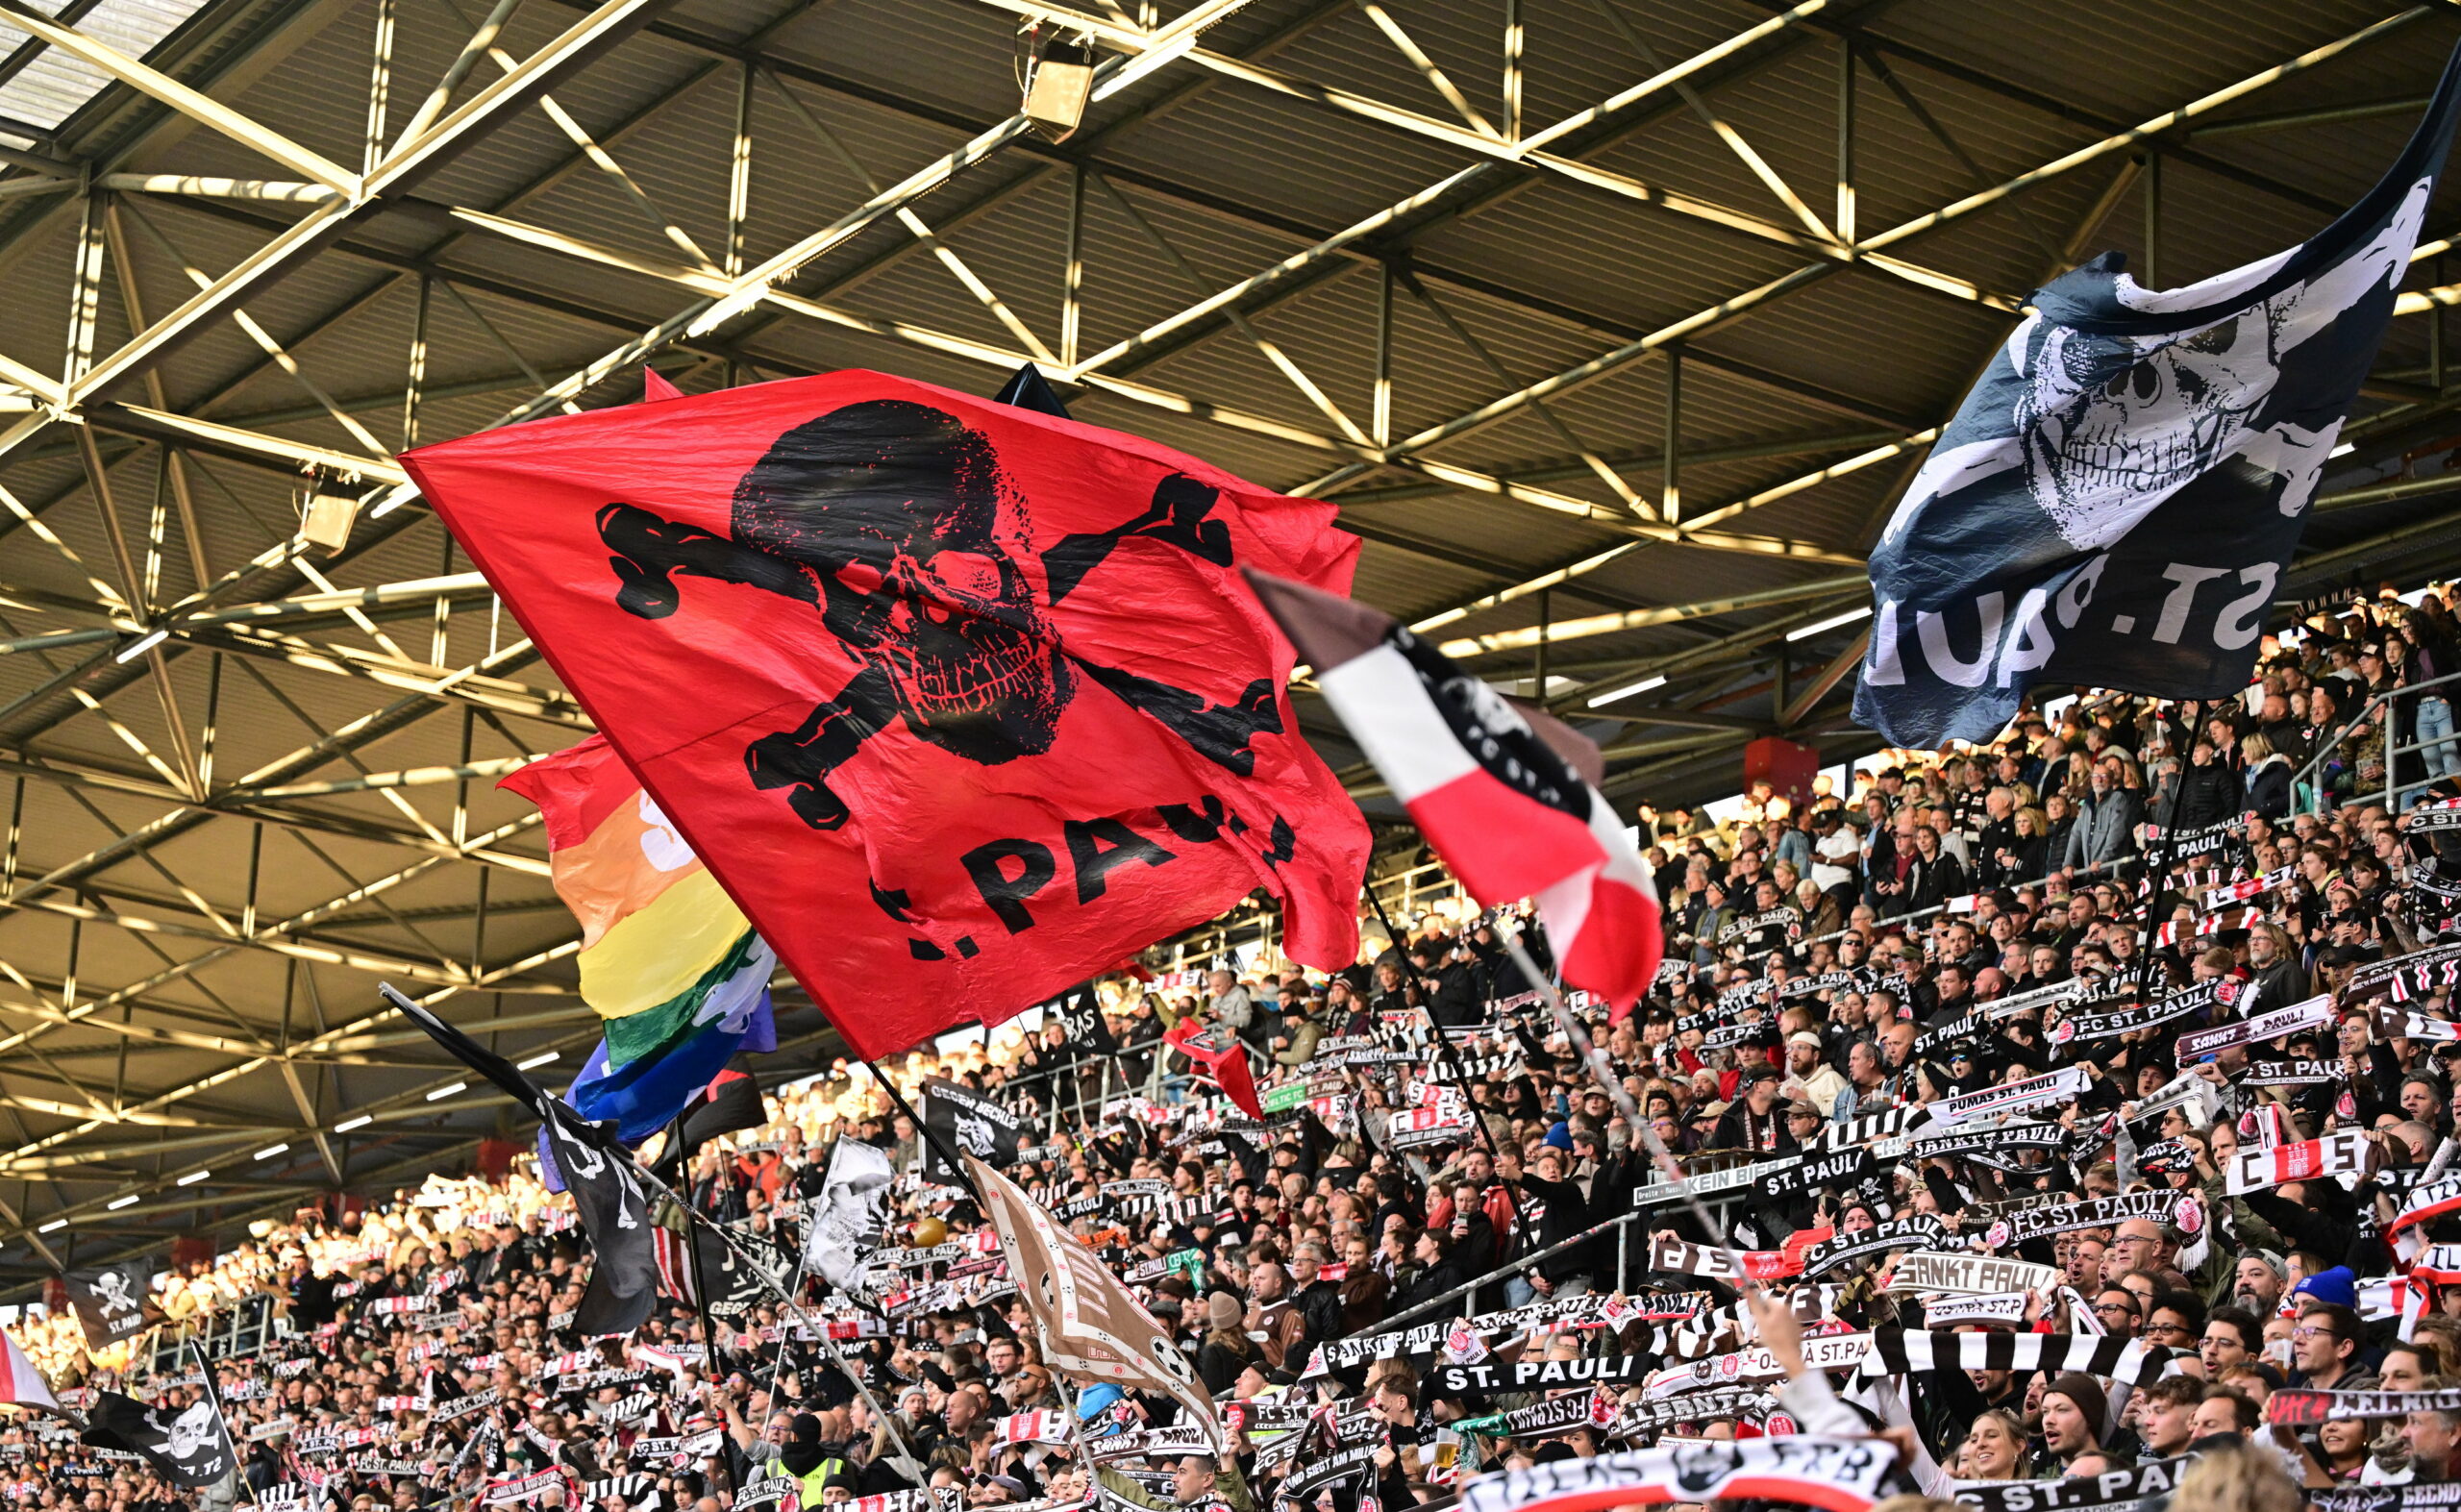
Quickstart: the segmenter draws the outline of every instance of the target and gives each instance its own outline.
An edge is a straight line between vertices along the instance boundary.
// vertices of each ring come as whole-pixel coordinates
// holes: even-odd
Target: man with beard
[[[2234,1301],[2259,1319],[2272,1316],[2277,1309],[2286,1279],[2281,1261],[2268,1252],[2258,1251],[2242,1255],[2237,1261],[2234,1287]]]
[[[2248,940],[2249,964],[2257,992],[2257,1010],[2279,1007],[2304,1001],[2310,995],[2307,972],[2278,927],[2266,923],[2252,927]]]
[[[2461,1411],[2432,1410],[2408,1413],[2399,1433],[2408,1448],[2413,1483],[2443,1483],[2451,1479],[2455,1469],[2455,1448],[2461,1446]],[[2440,1389],[2449,1384],[2444,1376],[2430,1376],[2421,1389]]]
[[[1786,1074],[1779,1091],[1790,1098],[1801,1098],[1825,1116],[1846,1085],[1845,1078],[1824,1059],[1822,1036],[1805,1029],[1790,1034],[1785,1041]]]

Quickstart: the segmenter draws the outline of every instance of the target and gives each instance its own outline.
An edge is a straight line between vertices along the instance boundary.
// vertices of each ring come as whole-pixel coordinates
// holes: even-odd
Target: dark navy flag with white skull
[[[143,1304],[153,1265],[149,1261],[139,1260],[108,1266],[65,1272],[62,1277],[71,1306],[89,1350],[98,1351],[136,1334],[145,1326]]]
[[[2411,141],[2376,187],[2324,231],[2288,251],[2175,290],[2144,289],[2107,254],[2048,284],[1946,428],[1871,555],[1876,612],[1853,713],[1898,744],[1922,747],[1996,735],[2035,681],[2106,687],[2171,698],[2217,698],[2241,691],[2327,457],[2382,339],[2452,136],[2461,94],[2461,53],[2457,51]]]
[[[226,1426],[211,1397],[201,1395],[190,1406],[153,1408],[119,1392],[98,1391],[89,1410],[84,1441],[92,1446],[137,1452],[163,1478],[180,1487],[193,1489],[216,1485],[233,1472],[237,1460]]]

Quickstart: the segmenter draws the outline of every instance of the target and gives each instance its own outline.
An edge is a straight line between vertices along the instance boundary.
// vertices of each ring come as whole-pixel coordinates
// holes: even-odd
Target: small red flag
[[[1246,1049],[1234,1038],[1202,1028],[1193,1019],[1182,1019],[1165,1034],[1165,1040],[1200,1066],[1232,1102],[1250,1116],[1260,1120],[1264,1117],[1247,1059]]]
[[[855,370],[538,420],[424,448],[403,459],[423,491],[666,816],[859,1053],[878,1057],[968,1021],[995,1024],[1261,889],[1283,902],[1291,957],[1330,971],[1355,959],[1355,903],[1370,839],[1354,803],[1301,735],[1286,689],[1294,654],[1237,574],[1244,563],[1337,592],[1347,586],[1359,542],[1332,528],[1333,505],[1280,496],[1145,439],[898,378]]]

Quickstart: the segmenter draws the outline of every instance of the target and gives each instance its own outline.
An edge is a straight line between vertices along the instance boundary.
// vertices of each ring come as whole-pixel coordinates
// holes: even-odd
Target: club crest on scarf
[[[641,619],[665,619],[682,605],[681,576],[742,584],[811,605],[861,665],[843,689],[790,728],[755,738],[743,753],[750,781],[763,790],[784,789],[793,812],[813,829],[835,830],[850,814],[829,780],[869,739],[900,721],[919,740],[986,767],[1049,751],[1082,674],[1166,727],[1206,759],[1243,778],[1255,770],[1254,736],[1282,731],[1272,682],[1260,678],[1222,705],[1158,681],[1064,657],[1049,613],[1130,534],[1161,541],[1223,566],[1231,560],[1228,527],[1208,518],[1218,491],[1180,473],[1159,481],[1149,511],[1113,532],[1064,535],[1041,559],[1048,596],[1037,595],[1019,558],[1031,535],[1026,503],[986,438],[943,410],[907,400],[851,404],[788,431],[740,482],[732,506],[732,539],[620,502],[598,511],[597,530],[610,552],[616,603]]]

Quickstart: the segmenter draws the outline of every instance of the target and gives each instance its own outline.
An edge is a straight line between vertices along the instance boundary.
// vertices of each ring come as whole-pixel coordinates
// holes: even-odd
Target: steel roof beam
[[[2326,43],[2085,147],[2072,151],[1991,187],[1966,196],[1865,239],[1859,246],[1872,250],[1909,241],[1984,211],[2010,197],[2113,154],[2129,149],[2277,82],[2313,67],[2438,11],[2435,6],[2420,6]],[[1619,348],[1505,395],[1399,442],[1391,451],[1405,456],[1471,434],[1515,413],[1531,402],[1582,388],[1656,351],[1835,271],[1832,263],[1810,263]]]
[[[283,278],[342,233],[348,224],[386,197],[401,194],[617,44],[674,0],[607,0],[600,7],[416,136],[393,146],[365,176],[344,175],[345,196],[319,206],[204,289],[96,364],[76,386],[71,397],[79,404],[106,397],[202,330]],[[325,183],[325,177],[296,164],[306,178]],[[0,0],[0,4],[30,11],[23,0]]]
[[[347,194],[359,190],[360,177],[276,131],[98,39],[89,37],[22,0],[0,0],[0,12],[38,39],[298,174],[335,191]]]
[[[679,21],[659,19],[647,30],[712,56],[756,61],[765,71],[913,119],[966,133],[981,132],[989,124],[977,117],[782,56],[745,51]],[[936,218],[942,235],[998,208],[1057,167],[1095,164],[1101,151],[1127,132],[1218,86],[1221,76],[1203,79],[1114,122],[1094,137],[1058,146],[1025,137],[1009,149],[1044,160],[1046,164]],[[1169,199],[1205,213],[1311,244],[1334,234],[1128,164],[1109,162],[1099,166],[1114,182]],[[1640,332],[1625,323],[1456,268],[1414,260],[1410,265],[1421,277],[1610,338],[1627,340]],[[1760,386],[1793,395],[1834,411],[1910,431],[1923,422],[1875,408],[1867,401],[1738,359],[1692,348],[1686,359]],[[1545,180],[1491,162],[1481,166],[1509,176],[1482,181],[1482,192],[1408,230],[1407,241],[1443,221],[1465,217]],[[810,291],[811,298],[828,300],[914,255],[920,243],[907,242],[871,259]],[[1792,48],[1782,37],[1777,46],[1726,62],[1702,83],[1728,84],[1782,59]],[[1341,7],[1306,12],[1246,55],[1253,60],[1267,56]],[[1304,274],[1280,290],[1288,298],[1339,269],[1333,264]],[[1655,120],[1657,112],[1648,111],[1590,146],[1621,139]],[[1372,263],[1398,247],[1349,247],[1346,257]],[[1861,0],[1854,13],[1868,16],[1896,0]],[[745,340],[763,327],[760,322],[747,328]],[[556,0],[576,9],[585,0]]]

